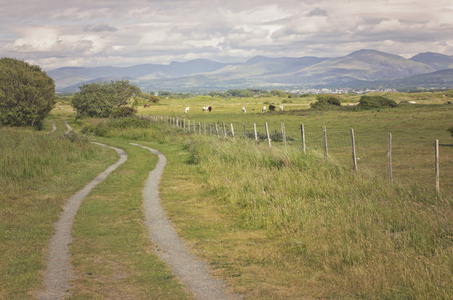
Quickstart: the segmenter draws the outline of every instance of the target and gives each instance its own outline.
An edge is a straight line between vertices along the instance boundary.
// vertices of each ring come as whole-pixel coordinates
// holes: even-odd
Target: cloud
[[[97,25],[89,25],[85,26],[84,31],[91,32],[106,32],[104,31],[110,32],[114,32],[118,30],[118,29],[114,27],[107,24],[99,24]]]
[[[307,16],[311,17],[314,16],[320,16],[327,17],[328,15],[326,11],[321,9],[318,7],[316,7],[316,8],[308,13]]]
[[[82,5],[76,0],[43,0],[39,1],[19,0],[3,0],[0,12],[0,50],[3,56],[17,57],[23,59],[32,59],[45,68],[53,68],[68,65],[127,65],[143,63],[168,63],[174,60],[205,58],[221,61],[247,59],[254,55],[279,56],[302,56],[311,55],[328,57],[344,55],[362,48],[369,48],[407,56],[429,51],[453,55],[453,19],[453,5],[447,6],[444,0],[433,0],[428,2],[420,0],[288,0],[277,2],[269,0],[229,0],[134,0],[124,1],[102,0],[87,2]]]

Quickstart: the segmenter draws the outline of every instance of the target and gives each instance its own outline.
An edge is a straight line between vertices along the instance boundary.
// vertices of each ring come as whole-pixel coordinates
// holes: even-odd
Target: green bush
[[[135,108],[126,106],[122,106],[120,107],[114,108],[110,116],[112,118],[119,118],[132,117],[136,115],[137,111]]]
[[[341,107],[341,101],[339,97],[339,96],[328,94],[322,94],[317,96],[317,102],[311,105],[312,110],[313,109],[322,110],[337,109]]]
[[[145,128],[149,128],[151,123],[150,119],[146,119],[134,117],[126,117],[124,118],[120,118],[103,120],[99,122],[93,123],[87,123],[82,127],[81,133],[86,134],[94,135],[104,137],[108,135],[109,131],[116,129],[122,129]]]
[[[372,109],[379,108],[394,107],[398,106],[396,102],[390,99],[386,98],[382,96],[369,96],[365,95],[360,98],[360,102],[359,103],[358,108],[363,109]]]

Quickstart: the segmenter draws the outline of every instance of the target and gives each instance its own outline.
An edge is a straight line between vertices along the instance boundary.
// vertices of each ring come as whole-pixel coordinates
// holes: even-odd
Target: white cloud
[[[364,48],[372,48],[386,52],[408,56],[421,52],[432,51],[453,55],[453,18],[453,6],[444,0],[423,1],[419,0],[287,0],[278,2],[269,0],[136,0],[124,1],[102,0],[85,2],[82,6],[78,0],[42,0],[38,1],[20,0],[4,0],[0,9],[0,51],[2,55],[32,60],[46,68],[53,68],[69,64],[92,65],[102,64],[113,65],[125,65],[150,62],[168,63],[172,61],[196,58],[209,58],[215,60],[235,60],[240,57],[245,59],[257,54],[271,56],[339,56]]]

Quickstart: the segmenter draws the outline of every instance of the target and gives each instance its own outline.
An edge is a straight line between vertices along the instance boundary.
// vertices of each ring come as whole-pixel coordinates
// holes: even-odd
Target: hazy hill
[[[412,61],[423,63],[430,66],[436,70],[441,70],[449,68],[453,68],[453,57],[442,54],[430,52],[425,52],[427,53],[421,53],[411,58]]]
[[[440,69],[453,68],[453,57],[435,53],[423,53],[408,59],[399,56],[373,50],[363,49],[342,57],[332,58],[305,57],[293,58],[289,57],[275,58],[260,56],[254,57],[243,63],[227,64],[204,59],[199,59],[186,62],[173,62],[167,65],[147,64],[125,67],[61,68],[47,72],[56,82],[57,91],[64,92],[74,92],[83,83],[97,81],[108,81],[112,79],[126,79],[136,84],[144,90],[197,91],[222,90],[234,88],[298,88],[319,86],[351,87],[358,83],[374,85],[378,84],[386,84],[392,87],[405,87],[409,84],[415,84],[424,78],[434,85],[434,80],[453,89],[453,80],[448,76],[444,78],[440,75],[433,75],[422,77],[418,80],[401,80],[415,75],[430,74]]]

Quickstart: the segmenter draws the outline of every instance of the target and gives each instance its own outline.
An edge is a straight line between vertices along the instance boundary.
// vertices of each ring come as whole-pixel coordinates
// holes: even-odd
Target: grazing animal
[[[279,106],[279,110],[282,111],[283,111],[283,106]]]
[[[265,105],[262,109],[263,114],[266,110],[267,108]]]
[[[208,106],[208,112],[211,112],[212,111],[212,107],[210,106]]]
[[[208,107],[204,107],[203,106],[202,111],[208,111]]]
[[[144,105],[144,108],[149,108],[150,107],[150,103],[149,105],[148,103]]]
[[[245,107],[242,107],[242,112],[245,113],[246,113],[246,111]]]
[[[189,109],[191,108],[187,107],[185,109],[185,113],[189,113]]]

